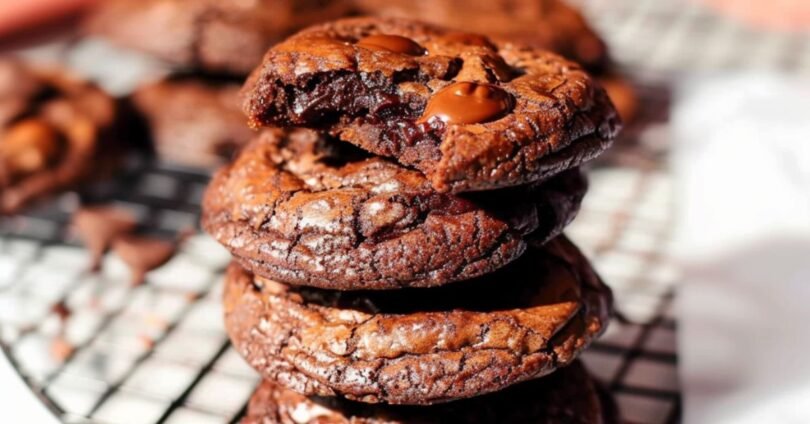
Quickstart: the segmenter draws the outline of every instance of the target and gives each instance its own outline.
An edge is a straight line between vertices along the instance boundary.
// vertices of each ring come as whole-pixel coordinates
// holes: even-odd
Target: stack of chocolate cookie
[[[576,214],[587,185],[578,167],[607,149],[619,128],[617,115],[605,93],[578,65],[526,44],[495,43],[480,35],[456,32],[412,21],[388,18],[355,18],[328,23],[307,29],[272,47],[244,86],[245,110],[253,127],[265,127],[232,163],[215,175],[203,201],[203,227],[234,254],[225,282],[225,325],[237,350],[267,379],[253,397],[246,422],[600,422],[608,415],[589,376],[574,359],[606,327],[611,311],[611,294],[576,247],[560,233]]]

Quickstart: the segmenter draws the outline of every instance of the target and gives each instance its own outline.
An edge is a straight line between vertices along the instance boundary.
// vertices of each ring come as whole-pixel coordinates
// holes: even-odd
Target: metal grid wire
[[[76,203],[76,195],[67,195],[43,207],[1,222],[0,256],[0,338],[5,351],[32,388],[66,422],[132,423],[231,422],[239,417],[258,377],[228,344],[221,320],[221,273],[229,260],[228,253],[204,235],[193,236],[167,265],[149,274],[145,285],[130,288],[128,270],[113,254],[105,257],[100,275],[87,273],[88,253],[72,241],[67,225]],[[674,322],[666,316],[674,273],[657,253],[668,227],[669,183],[664,173],[628,168],[603,168],[594,170],[592,189],[581,214],[569,231],[616,289],[618,306],[634,324],[616,322],[584,358],[589,367],[614,391],[628,419],[646,423],[671,421],[677,414],[677,391],[674,381]],[[197,220],[199,199],[207,176],[158,165],[144,167],[82,198],[111,202],[135,213],[143,229],[170,235],[183,230]],[[64,340],[74,350],[65,359],[53,354],[56,340]],[[52,306],[62,301],[73,313],[64,322]]]
[[[228,344],[221,320],[221,274],[230,257],[222,248],[202,234],[193,236],[167,265],[149,274],[145,285],[131,288],[127,269],[115,256],[106,256],[101,274],[86,273],[87,253],[71,239],[66,225],[79,200],[76,194],[68,194],[33,211],[0,221],[0,337],[2,348],[31,387],[54,412],[66,422],[123,423],[217,423],[238,421],[259,378]],[[717,18],[697,3],[673,0],[575,0],[605,36],[623,72],[632,76],[642,98],[640,122],[627,130],[612,153],[591,170],[591,187],[580,214],[566,232],[585,252],[615,292],[617,307],[627,320],[614,320],[606,334],[582,355],[590,369],[615,394],[625,423],[674,423],[680,421],[680,399],[676,371],[676,324],[670,308],[679,271],[665,258],[672,218],[672,181],[665,168],[667,146],[666,125],[669,98],[668,81],[685,71],[760,68],[810,74],[810,45],[806,37],[754,32],[732,21]],[[207,175],[160,164],[145,164],[112,183],[83,194],[82,200],[111,202],[131,210],[138,218],[142,230],[170,235],[194,225]],[[54,356],[54,339],[65,340],[73,349],[67,357]],[[51,307],[61,301],[75,312],[63,321]]]

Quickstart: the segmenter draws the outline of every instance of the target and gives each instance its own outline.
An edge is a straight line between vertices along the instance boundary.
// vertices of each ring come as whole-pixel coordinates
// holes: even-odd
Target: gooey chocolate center
[[[440,90],[431,97],[419,122],[428,122],[434,119],[438,119],[449,124],[471,124],[488,122],[501,116],[512,109],[512,98],[502,89],[492,84],[469,82],[455,82]]]
[[[416,56],[420,56],[425,54],[426,50],[416,42],[406,37],[396,35],[382,34],[375,34],[363,38],[358,41],[356,45],[373,50],[380,50]]]

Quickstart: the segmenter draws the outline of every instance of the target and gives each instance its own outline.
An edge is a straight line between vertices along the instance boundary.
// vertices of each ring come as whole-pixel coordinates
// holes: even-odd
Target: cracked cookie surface
[[[85,24],[89,32],[101,35],[118,44],[143,51],[184,68],[242,75],[249,73],[260,61],[263,54],[270,45],[300,28],[325,20],[341,17],[348,12],[348,2],[344,0],[259,0],[237,1],[205,0],[108,0],[100,3]]]
[[[389,157],[425,172],[435,189],[444,192],[475,191],[506,187],[539,181],[590,160],[609,146],[620,126],[615,110],[602,89],[577,65],[540,49],[508,43],[500,47],[482,36],[451,31],[409,20],[381,18],[352,18],[305,29],[270,49],[244,86],[245,108],[253,126],[269,125],[310,127],[325,131],[375,154]]]
[[[307,397],[267,381],[262,383],[251,398],[243,424],[295,423],[300,424],[395,424],[492,423],[515,424],[537,423],[552,424],[609,424],[618,423],[617,417],[612,416],[608,407],[603,406],[596,384],[580,362],[576,362],[546,377],[519,384],[499,392],[469,399],[429,406],[371,405],[333,397]]]
[[[0,60],[0,215],[14,213],[34,200],[57,191],[67,189],[91,178],[109,173],[117,164],[118,152],[121,148],[118,127],[118,108],[116,102],[94,85],[79,79],[60,69],[39,67],[11,59]]]
[[[542,242],[556,236],[575,216],[586,188],[586,181],[578,169],[569,170],[545,182],[498,191],[458,195],[436,192],[421,173],[379,157],[371,157],[347,144],[328,140],[309,130],[273,130],[265,131],[245,148],[234,162],[216,174],[208,188],[203,203],[203,228],[231,251],[240,264],[256,274],[288,283],[343,290],[427,287],[468,279],[494,271],[519,257],[526,250],[527,240]]]
[[[235,347],[265,378],[305,395],[338,396],[369,403],[430,404],[495,392],[517,383],[546,375],[568,364],[606,327],[612,309],[612,296],[575,246],[561,236],[540,247],[532,247],[518,260],[499,271],[473,281],[430,289],[342,292],[291,286],[253,275],[234,264],[228,269],[224,297],[226,329]]]

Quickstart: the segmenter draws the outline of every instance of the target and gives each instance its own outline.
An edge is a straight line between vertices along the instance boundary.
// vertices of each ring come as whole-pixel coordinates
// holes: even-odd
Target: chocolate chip
[[[91,255],[91,270],[98,270],[102,256],[108,249],[113,240],[118,236],[133,231],[136,225],[135,218],[128,212],[119,208],[107,206],[83,207],[75,212],[73,218],[73,226],[78,235],[84,242]]]
[[[72,312],[68,307],[64,301],[59,301],[51,307],[51,312],[57,316],[61,322],[65,321],[71,316]]]
[[[440,90],[431,97],[419,122],[426,122],[436,118],[450,124],[470,124],[481,123],[493,120],[508,112],[513,107],[513,102],[508,93],[494,85],[470,82],[456,82]]]
[[[113,243],[113,249],[118,256],[128,265],[132,274],[132,285],[138,285],[143,283],[146,273],[166,263],[174,254],[178,247],[176,242],[164,240],[152,237],[129,235],[125,235],[117,238]]]
[[[359,40],[356,45],[373,50],[380,50],[405,54],[413,56],[420,56],[425,54],[426,50],[416,42],[406,37],[396,35],[380,34],[376,34],[365,37]]]

